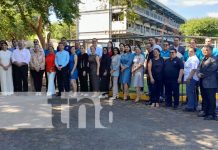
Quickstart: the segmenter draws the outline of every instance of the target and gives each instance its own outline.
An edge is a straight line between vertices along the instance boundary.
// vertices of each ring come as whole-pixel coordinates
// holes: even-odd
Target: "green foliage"
[[[218,20],[217,18],[213,18],[207,17],[206,18],[196,19],[192,19],[186,22],[185,24],[181,25],[180,30],[181,31],[183,35],[188,36],[210,36],[210,37],[214,36],[218,36]]]
[[[25,26],[17,14],[16,16],[15,14],[14,18],[16,19],[11,19],[8,17],[2,14],[0,14],[0,20],[1,18],[0,25],[0,39],[10,39],[14,38],[19,39],[26,39],[30,36],[34,34],[32,30],[28,27]]]
[[[137,6],[141,7],[146,8],[147,5],[145,0],[110,0],[110,4],[113,6],[123,6],[121,7],[125,8],[126,14],[125,14],[127,18],[128,22],[132,22],[132,23],[140,19],[140,16],[137,14],[136,14],[134,10],[135,6]]]
[[[49,17],[51,14],[51,12],[54,12],[57,17],[57,19],[61,20],[68,24],[72,24],[75,19],[79,16],[79,7],[78,7],[80,0],[0,0],[0,13],[5,19],[6,17],[6,21],[2,22],[1,26],[4,26],[11,29],[8,30],[17,30],[17,26],[16,22],[18,21],[18,23],[22,26],[21,29],[24,27],[28,33],[26,34],[25,30],[19,30],[20,31],[26,35],[30,32],[30,36],[34,32],[38,37],[43,47],[45,46],[45,39],[43,33],[45,25],[46,26],[51,23],[50,22]],[[8,32],[4,33],[6,37],[8,36],[10,32],[8,31]],[[11,25],[9,26],[7,25],[11,23],[9,22],[15,23],[15,25]]]
[[[76,37],[76,26],[74,25],[68,25],[65,23],[53,23],[52,25],[51,23],[50,29],[51,33],[51,37],[52,39],[56,39],[61,40],[62,37],[66,37],[68,39],[75,39]]]

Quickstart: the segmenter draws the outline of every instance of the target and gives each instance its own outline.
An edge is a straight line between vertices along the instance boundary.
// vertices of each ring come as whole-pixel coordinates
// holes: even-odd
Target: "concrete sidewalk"
[[[96,129],[94,121],[94,112],[93,105],[89,104],[87,108],[87,129],[80,129],[76,126],[69,128],[56,128],[8,129],[0,129],[0,149],[5,150],[22,150],[26,149],[37,150],[66,150],[70,149],[83,150],[93,149],[98,150],[118,150],[122,149],[129,150],[146,150],[150,149],[159,150],[170,150],[187,149],[191,150],[212,149],[218,149],[218,122],[214,121],[205,121],[201,118],[196,117],[196,113],[190,113],[182,112],[182,110],[175,110],[163,108],[151,108],[143,103],[136,104],[131,101],[123,102],[125,101],[114,101],[112,106],[108,105],[108,100],[102,100],[101,103],[103,107],[101,114],[101,123],[107,128],[101,129]],[[113,121],[111,124],[108,120],[110,111],[113,112]],[[73,113],[70,117],[74,120],[78,120],[77,115]],[[11,108],[10,103],[4,106],[10,108]],[[3,109],[0,109],[1,113],[4,113]],[[77,104],[72,107],[79,107]]]

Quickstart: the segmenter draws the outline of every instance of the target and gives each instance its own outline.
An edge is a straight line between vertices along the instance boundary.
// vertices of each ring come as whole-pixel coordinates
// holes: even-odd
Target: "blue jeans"
[[[192,109],[195,110],[198,104],[197,100],[197,96],[196,91],[197,81],[193,79],[191,79],[189,83],[186,83],[186,92],[188,99],[187,107],[188,109]]]

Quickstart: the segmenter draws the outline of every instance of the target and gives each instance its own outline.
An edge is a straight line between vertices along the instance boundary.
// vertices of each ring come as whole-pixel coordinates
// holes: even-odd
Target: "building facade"
[[[96,38],[100,39],[109,38],[114,38],[136,36],[147,36],[170,35],[174,35],[179,33],[178,30],[181,24],[185,23],[185,18],[184,18],[167,7],[163,4],[155,0],[145,0],[147,4],[146,8],[144,8],[137,6],[134,9],[135,13],[139,15],[139,20],[134,23],[130,23],[127,18],[125,10],[122,7],[109,5],[108,0],[82,0],[82,3],[80,5],[80,18],[77,23],[78,36],[77,34],[78,39],[89,39]]]

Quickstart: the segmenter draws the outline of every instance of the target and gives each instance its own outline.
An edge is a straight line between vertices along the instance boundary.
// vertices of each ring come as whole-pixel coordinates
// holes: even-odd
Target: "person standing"
[[[120,72],[120,58],[121,58],[119,54],[120,54],[119,50],[116,46],[114,49],[114,53],[112,57],[111,66],[111,70],[110,72],[112,77],[113,85],[112,92],[113,90],[113,97],[110,99],[114,100],[119,98],[118,91],[118,80]]]
[[[18,49],[14,50],[12,54],[12,62],[15,66],[15,70],[14,68],[15,74],[14,91],[17,92],[27,92],[28,90],[28,65],[30,61],[31,57],[30,52],[29,50],[24,48],[24,41],[18,41]]]
[[[145,87],[144,86],[144,64],[145,58],[142,54],[141,48],[137,47],[135,49],[136,54],[133,60],[132,71],[132,75],[134,79],[133,80],[133,85],[136,89],[136,92],[137,96],[135,100],[135,102],[138,102],[140,100],[141,94],[141,88]]]
[[[123,86],[124,90],[124,100],[127,100],[129,96],[129,87],[131,83],[131,71],[133,59],[133,56],[131,52],[131,48],[130,45],[126,44],[125,47],[125,52],[121,57],[121,82]]]
[[[213,56],[218,57],[218,48],[216,48],[214,47],[213,46],[213,43],[211,38],[206,38],[205,41],[205,45],[210,46],[211,46],[213,47],[213,54]]]
[[[47,96],[50,96],[55,95],[55,77],[56,73],[55,60],[55,55],[54,48],[51,46],[48,47],[49,52],[46,56],[45,60],[46,68],[46,73],[48,74],[46,74],[48,81]]]
[[[107,46],[103,48],[103,53],[100,63],[100,75],[99,73],[100,81],[100,91],[103,92],[102,96],[99,98],[107,98],[109,93],[110,76],[110,72],[111,58],[108,52]],[[112,54],[113,56],[113,52],[112,50]]]
[[[98,44],[98,40],[95,38],[93,38],[92,41],[92,45],[95,49],[95,53],[100,59],[102,56],[102,49],[100,46],[99,48],[97,42]],[[92,54],[91,48],[88,48],[87,50],[87,54],[89,55],[93,55]]]
[[[151,89],[151,106],[154,107],[159,107],[159,101],[162,88],[163,84],[163,78],[164,64],[164,60],[161,56],[160,58],[160,51],[159,49],[155,49],[153,50],[154,56],[148,64],[148,72],[150,79],[152,91]]]
[[[192,111],[190,112],[196,111],[198,105],[197,98],[196,88],[198,80],[199,80],[196,74],[196,71],[199,64],[199,60],[196,55],[196,49],[192,48],[189,48],[189,57],[187,61],[185,62],[184,67],[184,81],[186,84],[186,92],[188,99],[187,105],[184,110],[185,111]]]
[[[73,88],[73,91],[74,93],[77,92],[77,84],[76,80],[78,79],[78,71],[77,69],[78,57],[76,53],[76,50],[74,46],[72,46],[71,49],[71,54],[69,60],[69,67],[70,79],[70,83]]]
[[[81,46],[81,55],[78,56],[78,70],[79,74],[78,72],[79,75],[80,89],[81,92],[88,92],[88,57],[89,57],[87,53],[84,51],[86,51],[84,47],[85,46]]]
[[[62,42],[61,41],[58,45],[59,50],[56,54],[55,63],[57,70],[57,74],[58,88],[59,92],[58,92],[57,96],[61,96],[61,91],[62,93],[65,89],[65,92],[69,92],[70,87],[69,82],[69,71],[68,67],[69,59],[69,52],[65,50],[64,49],[64,43]]]
[[[124,47],[125,45],[122,43],[120,43],[119,46],[120,55],[124,54],[124,50],[125,52]]]
[[[200,112],[199,117],[204,117],[205,120],[212,120],[216,119],[217,121],[216,112],[216,92],[218,85],[217,86],[218,83],[216,74],[218,69],[218,61],[216,57],[212,56],[213,52],[213,47],[209,46],[204,46],[203,49],[203,53],[204,57],[197,69],[197,75],[200,79],[200,87],[202,98],[202,111],[204,112]]]
[[[185,52],[185,48],[184,47],[180,45],[181,40],[180,37],[176,37],[174,38],[174,43],[173,46],[170,47],[170,51],[171,49],[176,49],[177,50],[177,56],[179,52],[181,55],[184,55]],[[178,56],[177,57],[178,57]]]
[[[90,54],[88,61],[89,61],[89,65],[90,73],[89,71],[90,76],[90,80],[92,88],[92,91],[95,92],[99,92],[99,81],[100,81],[99,77],[100,61],[99,57],[96,53],[96,48],[93,46],[91,46],[90,48],[91,52],[91,56]]]
[[[151,92],[152,90],[151,85],[152,87],[150,80],[150,78],[148,72],[148,64],[151,59],[153,59],[154,55],[153,57],[153,53],[152,46],[149,42],[146,46],[147,55],[146,56],[145,63],[144,67],[145,65],[145,73],[147,76],[147,80],[148,94],[147,92],[148,96],[151,96]],[[149,100],[150,105],[151,104],[151,100]]]
[[[3,95],[12,95],[14,91],[12,75],[12,65],[11,67],[12,63],[11,62],[12,52],[8,50],[8,46],[7,42],[3,42],[2,45],[2,50],[0,52],[0,79],[1,87],[1,91]]]
[[[202,52],[202,50],[197,47],[197,41],[195,39],[191,39],[190,44],[189,48],[190,47],[191,48],[195,48],[196,52],[196,55],[200,62],[202,60],[204,56]],[[188,53],[188,49],[187,49],[184,54],[183,59],[182,57],[183,61],[187,61],[189,57]]]
[[[151,43],[151,48],[153,51],[156,47],[157,48],[161,51],[162,51],[162,47],[161,49],[160,45],[157,44],[155,39],[153,38],[149,38],[148,42],[149,42],[150,45]]]
[[[62,37],[61,40],[61,44],[62,42],[64,46],[64,50],[68,52],[70,56],[71,53],[70,52],[70,47],[71,49],[70,44],[69,46],[66,38],[67,37]],[[59,45],[57,48],[57,52],[60,51]]]
[[[164,41],[163,46],[163,50],[160,52],[160,56],[165,60],[169,58],[170,58],[170,53],[169,46],[170,46],[168,41]]]
[[[164,75],[166,100],[166,107],[172,107],[172,96],[173,94],[174,104],[174,109],[178,109],[177,108],[179,104],[179,85],[182,81],[182,78],[184,70],[184,65],[182,61],[182,60],[177,57],[177,53],[176,49],[172,49],[174,50],[170,50],[170,58],[165,61],[164,68]]]
[[[40,51],[40,46],[36,44],[37,45],[34,45],[33,53],[32,54],[30,64],[30,68],[31,74],[33,78],[34,87],[36,92],[36,95],[41,95],[42,81],[43,76],[45,67],[45,61],[44,52]]]
[[[109,41],[107,45],[108,51],[109,56],[112,57],[113,53],[113,42],[111,41]]]

